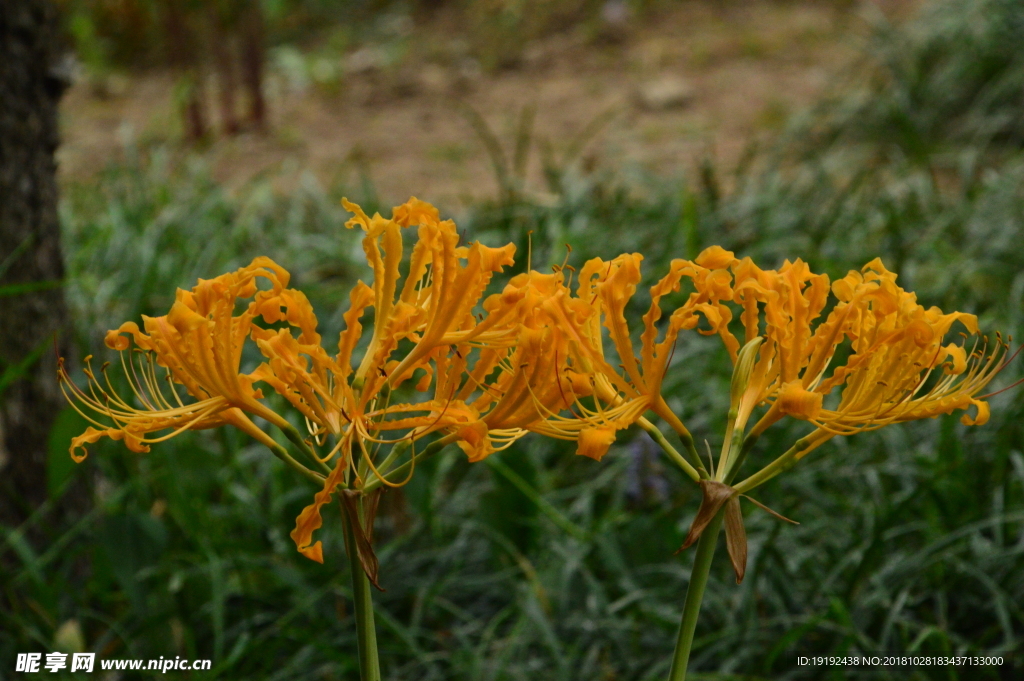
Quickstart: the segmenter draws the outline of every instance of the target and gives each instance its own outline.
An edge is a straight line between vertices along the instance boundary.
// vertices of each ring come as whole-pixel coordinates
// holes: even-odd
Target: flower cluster
[[[650,290],[650,308],[631,329],[628,307],[642,279],[640,253],[587,261],[578,272],[565,265],[548,274],[530,271],[511,277],[499,292],[485,295],[494,277],[514,264],[514,246],[463,245],[455,226],[430,205],[412,198],[387,219],[343,202],[354,215],[346,227],[360,227],[373,285],[355,284],[334,355],[324,348],[313,307],[302,292],[289,287],[289,273],[268,258],[180,291],[167,315],[127,323],[107,335],[106,345],[119,352],[131,397],[121,397],[103,367],[99,376],[86,358],[87,387],[77,387],[61,364],[60,378],[67,397],[93,425],[71,443],[72,458],[82,461],[86,445],[108,436],[139,452],[184,431],[232,425],[246,433],[321,486],[291,534],[300,553],[322,562],[322,546],[311,537],[321,525],[320,510],[339,491],[353,497],[406,482],[425,451],[456,442],[472,462],[481,460],[530,432],[577,442],[578,454],[600,460],[622,429],[640,423],[704,490],[706,498],[687,542],[727,503],[727,531],[738,537],[736,498],[835,436],[971,408],[963,423],[984,424],[989,408],[978,394],[1005,364],[1006,343],[980,337],[975,316],[922,308],[878,259],[832,283],[799,260],[769,271],[716,246],[691,261],[678,259]],[[720,337],[735,366],[729,424],[717,465],[706,469],[687,429],[661,392],[679,334],[688,330]],[[814,427],[791,451],[734,487],[731,482],[758,435],[787,415]],[[663,419],[683,443],[685,455],[678,454],[647,416]],[[260,423],[277,427],[308,461],[300,464]],[[304,422],[308,435],[302,435],[279,407],[287,403]],[[248,374],[241,371],[246,346],[263,361]],[[956,322],[967,332],[960,343],[945,340]],[[406,252],[404,231],[416,228],[415,245]],[[682,301],[669,311],[661,309],[664,300]]]

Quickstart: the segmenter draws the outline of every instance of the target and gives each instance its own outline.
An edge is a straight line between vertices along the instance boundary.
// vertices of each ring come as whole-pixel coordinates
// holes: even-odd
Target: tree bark
[[[263,81],[265,64],[264,23],[261,6],[258,1],[252,0],[247,6],[242,19],[242,65],[244,82],[249,94],[250,121],[258,131],[265,132],[267,128],[267,108],[263,90]]]
[[[14,285],[36,285],[37,290],[0,297],[0,371],[19,364],[47,345],[37,361],[33,361],[25,373],[0,394],[0,523],[9,527],[20,525],[47,497],[47,438],[55,417],[66,406],[56,379],[55,340],[61,355],[67,342],[68,315],[61,287],[39,288],[40,283],[61,281],[64,275],[57,208],[56,162],[53,155],[58,144],[58,103],[68,83],[66,56],[60,36],[56,10],[49,0],[1,0],[0,5],[0,262],[7,266],[0,278],[0,289]]]
[[[213,37],[211,47],[217,72],[221,117],[221,127],[226,135],[236,135],[240,129],[239,122],[235,112],[237,89],[236,70],[232,58],[230,42],[230,33],[228,29],[228,20],[223,16],[224,12],[218,3],[211,2],[208,6],[208,12],[210,27]]]
[[[170,65],[177,73],[179,84],[183,89],[182,114],[188,139],[194,142],[200,141],[207,136],[204,84],[198,56],[199,39],[196,35],[194,24],[180,0],[166,0],[162,3],[167,43],[167,58]]]

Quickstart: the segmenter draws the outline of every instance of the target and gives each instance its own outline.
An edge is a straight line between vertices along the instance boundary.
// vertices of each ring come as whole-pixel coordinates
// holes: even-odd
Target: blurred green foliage
[[[571,156],[547,165],[552,201],[534,202],[516,186],[515,151],[507,156],[501,195],[475,207],[461,227],[488,243],[533,238],[533,267],[561,262],[568,242],[576,265],[589,257],[639,249],[653,278],[673,259],[718,242],[769,267],[798,256],[836,277],[879,255],[925,303],[979,313],[984,327],[1021,335],[1024,306],[1024,164],[1019,133],[1024,71],[1007,27],[1024,26],[1024,2],[974,0],[940,3],[904,30],[879,25],[876,44],[842,95],[795,123],[778,147],[760,152],[731,179],[709,166],[691,183],[583,171]],[[1018,390],[994,398],[991,423],[967,430],[952,416],[834,441],[758,492],[759,499],[802,525],[793,528],[754,510],[747,519],[751,556],[746,580],[737,586],[723,554],[714,565],[691,660],[703,679],[1009,679],[1024,676],[1024,402]],[[383,592],[374,596],[386,679],[658,679],[666,674],[693,552],[673,557],[700,498],[690,480],[662,462],[643,435],[627,431],[601,464],[581,459],[559,443],[530,438],[481,464],[470,465],[457,450],[431,460],[404,489],[386,494],[377,520]],[[104,657],[209,657],[215,669],[201,678],[348,679],[356,672],[355,637],[338,517],[325,513],[325,565],[302,559],[286,535],[314,490],[232,430],[189,433],[137,456],[110,442],[69,472],[63,457],[70,416],[60,419],[52,441],[51,499],[57,502],[70,474],[93,479],[95,508],[70,526],[47,526],[42,511],[22,528],[2,528],[0,659],[5,666],[17,651],[51,650],[56,630],[72,618],[81,624],[87,647]],[[358,235],[345,232],[336,194],[305,178],[283,195],[264,177],[234,195],[217,188],[199,165],[175,166],[159,153],[142,153],[67,194],[63,210],[71,300],[83,353],[98,350],[102,330],[167,308],[174,290],[267,253],[293,271],[330,331],[337,331],[346,286],[369,273],[357,264]],[[714,338],[681,339],[666,386],[671,404],[699,439],[718,439],[728,400],[729,363]],[[1008,663],[1002,668],[829,669],[797,666],[796,655],[862,652],[1003,653]],[[796,427],[770,430],[752,456],[767,461],[798,436]],[[997,383],[1004,386],[1022,374],[1018,360]],[[47,539],[35,548],[26,535]]]
[[[197,278],[238,268],[257,256],[269,254],[294,274],[293,283],[303,288],[310,284],[312,300],[321,294],[333,302],[319,308],[340,318],[339,297],[362,271],[353,271],[351,254],[359,253],[356,241],[341,235],[347,214],[333,197],[329,198],[310,173],[290,179],[286,196],[274,187],[274,177],[259,178],[234,195],[214,183],[207,170],[198,160],[176,165],[165,150],[142,152],[129,149],[127,159],[102,171],[96,183],[68,187],[62,210],[67,265],[76,282],[67,292],[83,348],[94,349],[104,331],[140,314],[162,315],[173,302],[176,287],[190,288]]]

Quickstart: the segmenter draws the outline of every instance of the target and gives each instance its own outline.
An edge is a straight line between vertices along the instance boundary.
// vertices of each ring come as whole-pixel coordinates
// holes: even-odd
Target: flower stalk
[[[341,503],[346,551],[349,560],[352,586],[352,598],[355,615],[360,676],[361,681],[380,681],[381,675],[375,627],[371,586],[360,559],[355,536],[357,531],[354,525],[361,521],[353,517],[348,505]]]
[[[290,454],[283,446],[273,443],[275,445],[268,447],[275,456],[290,468],[313,482],[319,486],[322,486],[325,480],[324,476],[311,470],[295,459]]]
[[[662,432],[652,423],[647,419],[642,417],[636,422],[662,449],[694,482],[698,482],[702,479],[709,477],[702,465],[700,472],[684,458],[669,442]],[[690,441],[692,447],[692,437]],[[698,457],[697,462],[701,461]]]
[[[409,460],[389,471],[380,471],[386,476],[390,476],[396,479],[401,479],[408,475],[412,467],[423,461],[432,457],[457,440],[456,436],[450,435],[429,444],[421,451],[413,454]],[[362,488],[364,493],[368,493],[378,489],[385,484],[382,479],[372,474]]]
[[[701,606],[725,512],[724,507],[715,516],[707,526],[698,541],[684,603],[683,612],[668,681],[685,681],[692,644]]]

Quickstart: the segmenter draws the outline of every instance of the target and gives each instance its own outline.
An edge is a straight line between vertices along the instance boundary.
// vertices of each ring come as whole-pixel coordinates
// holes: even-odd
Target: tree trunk
[[[204,84],[198,56],[199,39],[195,34],[194,22],[190,21],[193,17],[187,15],[180,0],[165,0],[162,4],[166,34],[168,63],[175,70],[182,93],[181,109],[187,138],[194,142],[202,140],[207,134],[204,89]]]
[[[249,94],[250,121],[258,131],[265,132],[267,128],[267,109],[263,89],[263,80],[265,63],[264,24],[261,6],[258,0],[252,0],[247,6],[242,19],[242,65],[244,82]]]
[[[229,33],[226,21],[218,4],[211,2],[208,8],[208,13],[212,35],[211,48],[216,68],[218,80],[222,130],[228,135],[236,135],[239,131],[239,122],[235,112],[237,92],[237,83],[235,73],[235,66],[232,59]]]
[[[54,152],[58,144],[58,103],[68,83],[65,54],[60,37],[56,10],[49,0],[1,0],[0,5],[0,270],[0,289],[18,284],[30,291],[0,297],[0,372],[24,363],[25,372],[0,393],[0,523],[9,527],[21,524],[47,497],[47,437],[56,416],[66,405],[56,380],[55,343],[62,354],[67,340],[68,315],[60,286],[46,284],[60,281],[64,275],[60,244]]]

